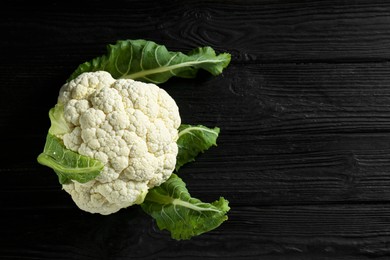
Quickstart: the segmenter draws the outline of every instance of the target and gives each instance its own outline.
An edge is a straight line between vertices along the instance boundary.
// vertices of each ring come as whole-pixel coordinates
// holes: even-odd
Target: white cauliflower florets
[[[101,161],[106,165],[96,179],[83,184],[75,181],[63,185],[63,189],[70,194],[79,208],[92,213],[109,214],[116,212],[122,208],[141,203],[149,189],[166,181],[172,173],[175,167],[178,148],[176,143],[178,136],[178,128],[181,122],[179,110],[175,102],[166,91],[153,84],[149,84],[127,79],[115,80],[107,71],[85,72],[62,87],[57,102],[64,105],[64,117],[71,131],[62,136],[63,141],[66,148]]]

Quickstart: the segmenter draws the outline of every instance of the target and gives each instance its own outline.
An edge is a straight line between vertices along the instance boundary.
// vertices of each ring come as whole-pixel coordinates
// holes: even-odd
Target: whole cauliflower
[[[66,148],[78,153],[101,161],[105,166],[96,179],[85,183],[74,181],[63,185],[63,189],[70,194],[77,206],[84,211],[106,215],[116,212],[131,205],[142,203],[149,189],[164,183],[171,175],[176,165],[178,131],[181,121],[178,107],[172,97],[164,90],[153,84],[140,82],[129,79],[121,79],[115,80],[108,72],[102,71],[84,73],[61,87],[57,103],[63,106],[63,116],[68,128],[63,134],[57,136],[61,138]]]

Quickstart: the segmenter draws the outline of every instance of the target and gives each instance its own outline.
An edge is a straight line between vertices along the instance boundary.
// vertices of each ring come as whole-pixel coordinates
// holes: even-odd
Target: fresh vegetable
[[[110,214],[134,204],[141,204],[149,189],[158,186],[167,180],[175,168],[178,147],[176,142],[178,138],[178,131],[181,121],[179,111],[175,102],[166,91],[155,85],[129,79],[121,79],[115,80],[106,70],[96,72],[85,72],[62,86],[58,99],[58,104],[50,111],[52,115],[61,114],[61,116],[51,116],[52,126],[49,130],[49,135],[53,135],[63,141],[65,151],[59,152],[58,146],[53,153],[64,155],[58,160],[49,154],[52,150],[50,144],[46,152],[38,157],[39,161],[46,162],[45,157],[53,158],[54,164],[46,163],[47,166],[55,166],[63,164],[63,170],[52,167],[59,175],[64,190],[69,193],[79,208],[92,213]],[[73,169],[70,174],[68,169],[79,165],[82,160],[78,158],[79,154],[86,158],[88,162],[80,174],[84,179],[90,181],[80,183],[74,176]],[[98,175],[89,173],[96,172],[96,161],[101,162],[104,166]],[[76,164],[66,165],[76,160]],[[68,153],[65,149],[73,151]]]
[[[175,101],[167,92],[156,84],[165,82],[173,76],[193,79],[200,68],[214,75],[220,74],[230,61],[230,55],[226,53],[217,55],[211,47],[198,48],[186,55],[180,52],[171,52],[161,45],[145,40],[124,40],[108,46],[107,54],[80,65],[60,89],[57,103],[48,111],[51,123],[43,151],[37,158],[38,162],[53,169],[57,175],[64,190],[69,193],[77,206],[87,212],[107,215],[139,203],[144,210],[155,219],[159,228],[169,230],[173,239],[187,239],[214,229],[227,219],[228,201],[222,197],[214,203],[204,203],[190,196],[183,181],[175,174],[184,164],[194,161],[197,155],[216,145],[216,141],[220,131],[218,127],[210,128],[200,125],[191,125],[181,124],[180,113]]]

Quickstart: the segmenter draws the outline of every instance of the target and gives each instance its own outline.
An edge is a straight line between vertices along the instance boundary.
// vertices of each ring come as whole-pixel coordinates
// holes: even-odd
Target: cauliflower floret
[[[106,86],[110,86],[115,80],[111,75],[111,74],[105,71],[99,71],[95,72],[87,72],[80,75],[76,78],[68,83],[63,85],[60,91],[58,99],[58,103],[65,104],[72,99],[81,100],[88,100],[89,95],[96,91],[101,89]]]
[[[76,182],[70,185],[63,185],[64,190],[70,194],[75,203],[79,208],[92,213],[99,213],[103,215],[108,215],[118,211],[123,208],[133,205],[135,203],[140,203],[143,201],[136,201],[145,196],[148,191],[148,188],[146,184],[142,182],[129,182],[118,179],[107,183],[101,183],[97,181],[91,181],[85,184],[83,184]]]
[[[79,208],[92,213],[110,214],[134,204],[140,204],[150,188],[160,185],[169,178],[175,167],[178,148],[176,143],[178,136],[178,128],[181,122],[179,110],[175,102],[166,91],[153,84],[149,84],[127,79],[114,80],[109,73],[102,71],[84,73],[62,87],[58,99],[60,103],[64,105],[64,118],[71,130],[62,137],[66,148],[98,160],[105,165],[102,171],[94,180],[83,184],[75,181],[63,185],[64,190],[69,193]]]
[[[67,121],[72,123],[74,125],[78,125],[79,123],[80,114],[84,113],[90,106],[89,107],[89,102],[86,100],[81,100],[71,99],[66,105],[64,108],[64,116]]]

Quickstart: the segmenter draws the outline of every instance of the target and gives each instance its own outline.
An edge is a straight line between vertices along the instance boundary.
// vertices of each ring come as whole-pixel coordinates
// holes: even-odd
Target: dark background
[[[0,259],[13,259],[188,259],[390,259],[390,4],[386,1],[144,1],[50,1],[46,3],[14,1],[2,1],[0,11],[0,85],[0,142],[2,150],[0,169]],[[221,76],[213,77],[201,72],[196,80],[173,79],[162,85],[178,102],[183,122],[222,128],[218,144],[200,157],[196,162],[183,167],[180,174],[193,196],[209,202],[223,196],[230,201],[229,220],[213,231],[186,241],[171,240],[167,232],[158,231],[152,219],[135,206],[108,216],[94,215],[79,210],[61,187],[52,171],[36,162],[37,155],[42,151],[49,122],[47,111],[56,103],[59,88],[79,64],[105,53],[107,45],[122,39],[148,39],[167,46],[169,50],[186,52],[198,46],[211,46],[218,52],[232,53],[232,62]]]

